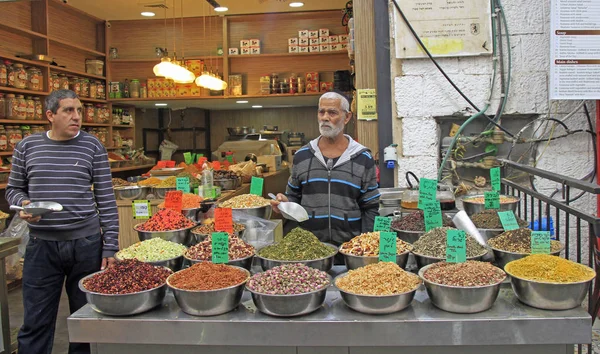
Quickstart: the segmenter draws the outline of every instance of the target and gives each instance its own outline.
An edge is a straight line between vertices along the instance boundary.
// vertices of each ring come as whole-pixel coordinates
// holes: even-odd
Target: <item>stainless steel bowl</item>
[[[206,240],[208,238],[209,234],[196,233],[192,231],[191,233],[192,243],[196,244]],[[242,229],[244,230],[238,231],[240,232],[234,231],[233,235],[238,237],[239,238],[243,238],[246,229]]]
[[[203,208],[197,207],[199,208],[182,209],[182,214],[189,219],[195,222],[199,222],[199,216],[201,216],[201,209]]]
[[[270,204],[266,206],[250,208],[234,208],[231,210],[242,212],[247,214],[253,216],[268,220],[271,218],[272,212],[272,208]]]
[[[214,179],[213,181],[213,185],[221,187],[222,190],[234,190],[236,189],[238,184],[237,179]]]
[[[138,314],[149,310],[160,305],[166,294],[166,283],[156,288],[140,292],[129,294],[105,294],[88,291],[83,285],[84,281],[98,273],[104,272],[100,271],[89,275],[83,278],[79,282],[79,289],[85,293],[87,302],[89,303],[93,310],[102,314],[114,316],[124,316]]]
[[[151,264],[152,265],[156,266],[160,266],[168,268],[175,272],[180,270],[182,266],[183,262],[183,255],[181,255],[176,257],[164,260],[151,262],[142,261],[142,262]],[[117,261],[125,259],[120,257],[119,253],[118,251],[115,255],[115,258]]]
[[[250,276],[250,271],[239,267],[236,268],[243,271],[247,274],[246,280],[239,284],[226,288],[214,290],[184,290],[172,286],[170,282],[172,275],[167,278],[167,284],[172,291],[177,302],[182,311],[190,315],[199,316],[213,316],[222,314],[230,311],[238,307],[241,301],[245,285]]]
[[[500,287],[505,278],[501,281],[495,284],[485,286],[473,287],[464,287],[444,285],[432,282],[425,278],[424,273],[433,265],[429,265],[420,269],[418,275],[423,279],[427,293],[433,305],[445,311],[456,313],[475,313],[485,311],[492,307],[499,293]]]
[[[260,256],[259,255],[260,250],[266,246],[257,249],[255,257],[258,259],[262,269],[265,271],[280,265],[289,264],[293,264],[300,263],[312,268],[327,272],[332,269],[334,257],[338,252],[338,248],[332,244],[323,243],[328,247],[336,251],[332,255],[323,258],[312,260],[289,261],[268,259]]]
[[[504,232],[506,232],[502,229],[481,229],[479,228],[477,229],[486,242],[491,238],[492,238]]]
[[[419,286],[412,290],[404,293],[380,296],[370,295],[365,295],[357,294],[345,291],[339,288],[337,288],[340,292],[342,298],[346,305],[355,311],[368,314],[388,314],[400,311],[411,305],[411,303]],[[338,279],[345,277],[347,273],[339,275],[334,279],[333,284],[335,285]]]
[[[520,301],[532,307],[549,310],[566,310],[580,306],[587,294],[593,278],[585,281],[573,283],[552,283],[529,280],[517,277],[509,272],[505,272],[510,276],[511,285],[515,294]]]
[[[340,245],[339,253],[343,255],[347,270],[353,270],[370,264],[374,264],[379,262],[379,256],[360,256],[352,255],[347,253],[341,252],[341,247]],[[406,251],[403,253],[397,254],[395,263],[403,269],[406,267],[407,262],[410,251]]]
[[[190,230],[196,226],[196,224],[187,228],[183,229],[174,230],[168,231],[144,231],[138,230],[138,226],[142,224],[138,224],[134,226],[134,230],[137,231],[139,240],[142,241],[154,238],[161,238],[165,240],[189,246],[191,242],[191,235]]]
[[[445,261],[445,258],[432,257],[423,255],[414,252],[410,252],[414,255],[416,261],[417,267],[417,269],[420,269],[426,266],[443,261]],[[487,253],[487,252],[479,256],[471,257],[467,257],[467,260],[481,260]]]
[[[402,230],[391,228],[391,230],[396,232],[397,233],[397,237],[402,240],[411,244],[415,242],[424,234],[425,234],[425,231],[412,231]]]
[[[280,317],[290,317],[303,315],[313,312],[323,305],[326,297],[326,293],[330,283],[322,288],[308,293],[293,295],[275,295],[259,293],[253,291],[246,286],[246,288],[251,294],[254,304],[259,311],[268,315]]]
[[[253,259],[254,255],[253,255],[242,258],[237,259],[233,260],[231,260],[226,264],[250,270],[253,262]],[[187,261],[192,265],[198,263],[205,262],[202,260],[192,259],[184,256]]]
[[[479,197],[484,198],[484,195],[470,195],[465,197],[462,201],[465,212],[470,216],[477,213],[485,210],[485,206],[484,203],[475,203],[467,201],[470,198]],[[505,203],[501,203],[499,211],[511,211],[516,212],[521,199],[522,198],[510,195],[499,195],[506,197],[514,198],[516,200],[513,202]]]
[[[166,195],[167,192],[176,190],[176,187],[153,187],[152,189],[152,193],[154,194],[157,199],[165,199]]]
[[[516,260],[523,258],[530,255],[525,253],[518,253],[510,252],[494,248],[490,246],[493,251],[495,260],[498,266],[502,269],[510,262]],[[561,249],[557,251],[549,253],[557,257],[564,248],[564,245],[562,245]]]
[[[122,187],[117,187],[113,188],[117,200],[141,200],[145,199],[150,190],[150,187],[140,186],[126,186]]]

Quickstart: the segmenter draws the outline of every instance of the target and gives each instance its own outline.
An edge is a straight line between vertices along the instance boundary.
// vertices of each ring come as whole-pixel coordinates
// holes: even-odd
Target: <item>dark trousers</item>
[[[101,265],[102,239],[101,234],[69,241],[47,241],[36,238],[30,238],[26,248],[22,280],[24,315],[24,323],[18,334],[18,352],[25,354],[51,353],[53,344],[56,321],[62,290],[63,282],[68,296],[70,313],[74,312],[86,304],[85,294],[78,289],[78,281],[87,275],[100,270]],[[69,343],[69,354],[90,353],[90,347],[88,343]]]

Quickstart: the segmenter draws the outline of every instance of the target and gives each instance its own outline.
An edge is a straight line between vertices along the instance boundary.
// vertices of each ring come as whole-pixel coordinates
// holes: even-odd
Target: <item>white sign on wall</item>
[[[426,47],[434,57],[444,57],[490,55],[493,50],[491,30],[491,6],[489,0],[403,0],[398,2],[404,14]],[[394,14],[396,49],[396,58],[422,58],[426,55],[394,6],[392,6]]]
[[[596,0],[551,0],[551,31],[550,54],[550,80],[549,85],[550,99],[600,99],[600,2]]]

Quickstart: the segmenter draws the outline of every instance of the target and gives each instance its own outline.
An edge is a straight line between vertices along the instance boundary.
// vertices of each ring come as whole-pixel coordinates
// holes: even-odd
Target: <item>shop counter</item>
[[[573,353],[573,344],[591,343],[591,318],[582,307],[564,311],[547,311],[528,307],[517,300],[508,284],[504,284],[496,302],[490,310],[475,314],[455,314],[442,311],[432,305],[423,288],[418,291],[411,306],[404,310],[390,315],[368,315],[359,313],[347,308],[334,286],[328,290],[325,305],[312,314],[291,318],[278,318],[265,315],[255,310],[249,292],[245,291],[241,304],[236,310],[219,316],[207,317],[196,317],[185,314],[178,306],[172,294],[168,292],[162,306],[143,314],[129,317],[110,317],[95,313],[88,304],[67,319],[70,341],[92,343],[92,353],[134,354],[195,353],[298,354],[322,354],[463,353],[541,353]],[[332,275],[345,270],[345,267],[335,266]]]

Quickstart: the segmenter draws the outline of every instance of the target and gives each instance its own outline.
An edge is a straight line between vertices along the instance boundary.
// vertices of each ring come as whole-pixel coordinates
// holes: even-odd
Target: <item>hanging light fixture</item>
[[[203,74],[196,78],[195,83],[198,86],[206,88],[215,91],[219,91],[223,90],[227,88],[227,83],[218,77],[216,74],[212,73],[212,65],[211,70],[207,70],[205,64],[204,66]],[[205,12],[204,21],[204,38],[206,38],[206,14]],[[209,30],[211,25],[209,21]]]

